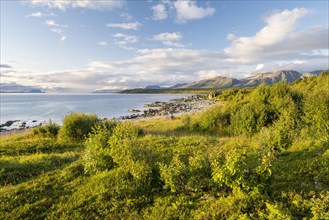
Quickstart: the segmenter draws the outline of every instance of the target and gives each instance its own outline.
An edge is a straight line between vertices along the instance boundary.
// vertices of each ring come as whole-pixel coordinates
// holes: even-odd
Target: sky
[[[48,92],[90,92],[102,89],[124,89],[142,87],[149,85],[171,86],[178,83],[191,82],[218,76],[225,76],[239,79],[263,72],[287,69],[293,69],[301,72],[328,69],[329,63],[329,22],[328,1],[259,1],[232,1],[211,0],[207,1],[175,0],[140,1],[136,0],[39,0],[9,1],[1,0],[1,45],[0,76],[1,83],[14,83],[41,88]]]

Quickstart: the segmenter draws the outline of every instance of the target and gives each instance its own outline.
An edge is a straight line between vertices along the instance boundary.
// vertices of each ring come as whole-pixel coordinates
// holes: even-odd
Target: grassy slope
[[[147,171],[148,163],[153,166],[152,175],[159,175],[154,169],[158,169],[159,163],[164,163],[163,169],[169,170],[168,176],[163,176],[161,181],[154,182],[159,176],[151,177],[150,182],[139,179],[135,168],[117,159],[119,165],[109,170],[104,170],[94,173],[84,173],[85,143],[63,143],[53,138],[34,136],[30,133],[16,135],[8,137],[1,137],[0,150],[0,219],[89,219],[102,218],[117,219],[121,218],[134,219],[217,219],[222,218],[241,219],[299,219],[304,218],[329,219],[329,151],[328,140],[303,136],[295,137],[290,147],[275,154],[275,159],[271,161],[271,177],[264,188],[250,189],[242,186],[246,174],[252,175],[263,154],[264,132],[256,132],[251,135],[238,134],[234,135],[211,131],[186,128],[186,118],[178,118],[170,120],[158,119],[134,122],[133,125],[142,129],[145,135],[134,142],[135,150],[129,159],[129,151],[123,157],[136,162],[147,161],[142,167],[141,176]],[[214,163],[222,155],[233,160],[226,165],[232,165],[235,158],[240,158],[233,168],[233,172],[224,186],[210,178],[215,172],[214,165],[196,165],[208,160]],[[294,89],[306,91],[322,82],[309,80],[294,85]],[[232,92],[232,96],[225,94],[221,97],[229,103],[248,95],[249,91],[240,93]],[[238,179],[239,163],[247,164],[249,171],[242,175],[242,180]],[[181,163],[186,155],[189,159],[190,169]],[[198,120],[201,114],[194,114],[188,120]],[[170,175],[177,172],[176,179],[170,179]],[[203,167],[214,169],[212,173]],[[207,154],[206,160],[200,157]],[[176,169],[170,170],[171,165]],[[324,80],[323,85],[328,85]]]

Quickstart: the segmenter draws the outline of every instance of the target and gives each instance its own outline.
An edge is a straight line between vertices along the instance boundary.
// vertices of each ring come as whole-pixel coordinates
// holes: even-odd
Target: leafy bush
[[[317,92],[311,94],[307,94],[304,104],[303,109],[303,119],[305,127],[304,128],[304,136],[313,136],[313,138],[320,138],[325,140],[329,140],[329,88],[327,91]]]
[[[200,131],[207,132],[218,132],[224,134],[225,134],[227,125],[229,125],[230,121],[230,115],[229,113],[224,111],[220,106],[215,106],[210,108],[199,114],[200,115],[193,120],[191,119],[190,118],[189,123],[185,123],[185,126],[189,125],[188,128],[190,130]]]
[[[92,128],[99,120],[96,114],[89,114],[89,115],[82,113],[70,113],[63,118],[63,124],[59,132],[58,138],[62,141],[67,142],[79,142],[84,140],[88,133],[92,131]]]
[[[152,164],[149,163],[152,158],[152,154],[149,154],[149,150],[142,145],[138,139],[138,137],[141,133],[141,130],[131,124],[132,123],[124,122],[126,123],[121,123],[116,126],[113,131],[113,134],[109,140],[110,154],[114,162],[118,164],[118,166],[125,168],[134,178],[134,179],[142,182],[149,183],[152,171]]]
[[[191,219],[191,210],[192,210],[197,207],[196,206],[193,202],[190,197],[189,197],[185,195],[180,194],[176,195],[172,195],[164,197],[156,197],[153,206],[146,208],[143,212],[143,219],[149,220],[160,219],[164,220],[181,219]]]
[[[46,124],[45,125],[36,127],[32,129],[32,134],[36,136],[46,137],[50,137],[53,138],[57,137],[60,127],[60,126],[55,123],[53,123],[50,119],[49,122]]]
[[[210,163],[208,157],[204,156],[199,153],[195,153],[197,154],[191,156],[185,155],[176,154],[173,158],[169,165],[164,164],[160,162],[160,172],[161,178],[165,184],[164,189],[170,189],[171,192],[185,192],[185,193],[202,191],[210,188],[212,184],[211,177],[211,172]]]
[[[90,172],[101,171],[111,169],[114,165],[113,159],[110,155],[110,147],[108,142],[112,134],[113,130],[117,124],[115,121],[106,121],[96,125],[93,129],[91,133],[90,133],[86,142],[86,148],[84,156],[85,166],[85,171]]]
[[[247,154],[246,150],[241,149],[237,146],[233,146],[232,150],[229,151],[224,154],[222,153],[216,158],[212,162],[212,177],[214,182],[225,189],[234,189],[238,188],[247,192],[254,191],[258,191],[263,192],[268,186],[272,173],[272,163],[275,158],[273,152],[266,150],[260,154],[257,155],[258,160],[253,158],[254,155],[250,153]]]

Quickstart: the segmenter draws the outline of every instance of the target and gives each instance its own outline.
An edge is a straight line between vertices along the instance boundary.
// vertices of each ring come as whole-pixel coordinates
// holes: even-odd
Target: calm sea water
[[[51,119],[56,122],[60,122],[65,115],[71,112],[95,113],[102,118],[106,117],[109,118],[117,117],[125,115],[129,115],[128,109],[138,109],[142,110],[144,104],[156,101],[168,101],[171,99],[189,96],[182,94],[104,94],[6,94],[2,93],[0,102],[1,105],[0,110],[0,120],[1,124],[9,120],[46,120]]]

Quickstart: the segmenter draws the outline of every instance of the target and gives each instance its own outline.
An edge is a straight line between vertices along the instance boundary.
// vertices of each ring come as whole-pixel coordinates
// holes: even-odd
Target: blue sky
[[[190,82],[219,75],[237,78],[241,78],[263,72],[284,69],[295,69],[302,72],[328,68],[328,13],[328,1],[191,1],[187,0],[141,1],[107,0],[100,1],[84,0],[69,0],[57,1],[45,0],[1,1],[1,83],[16,83],[24,85],[41,87],[49,92],[86,92],[102,89],[119,89],[139,87],[155,84],[169,86],[177,83]]]

